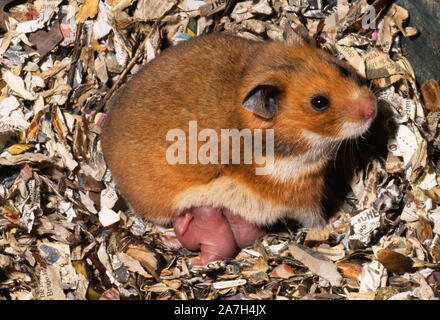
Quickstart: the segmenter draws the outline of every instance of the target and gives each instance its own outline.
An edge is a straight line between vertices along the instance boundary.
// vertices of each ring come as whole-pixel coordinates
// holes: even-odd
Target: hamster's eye
[[[317,111],[322,111],[326,110],[330,106],[330,102],[328,98],[324,96],[320,95],[316,96],[311,99],[311,106]]]
[[[269,97],[268,100],[268,106],[270,110],[276,110],[276,108],[278,105],[279,104],[277,99],[274,97]]]

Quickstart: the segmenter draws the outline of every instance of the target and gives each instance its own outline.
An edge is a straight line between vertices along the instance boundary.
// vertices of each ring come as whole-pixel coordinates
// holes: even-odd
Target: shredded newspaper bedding
[[[400,44],[401,37],[414,37],[419,31],[406,23],[410,12],[390,0],[356,1],[261,0],[257,1],[202,0],[39,0],[23,2],[2,0],[0,7],[0,299],[225,299],[232,300],[251,299],[377,299],[381,300],[436,299],[440,298],[440,138],[438,128],[440,117],[440,90],[435,79],[417,85],[412,66]],[[323,230],[309,230],[289,222],[280,222],[252,246],[242,249],[233,259],[212,263],[205,267],[193,267],[187,263],[196,253],[183,249],[176,250],[164,245],[164,239],[173,236],[173,229],[155,225],[134,215],[119,194],[104,160],[100,143],[101,128],[107,111],[106,102],[130,76],[168,47],[205,33],[226,32],[250,39],[281,41],[285,24],[304,26],[318,45],[350,64],[367,79],[377,99],[379,115],[368,136],[342,146],[329,175],[329,183],[341,201],[330,224]]]

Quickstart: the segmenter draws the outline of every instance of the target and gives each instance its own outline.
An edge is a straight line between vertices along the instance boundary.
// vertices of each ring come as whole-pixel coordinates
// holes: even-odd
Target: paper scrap
[[[76,24],[83,23],[89,18],[92,18],[96,16],[98,12],[98,5],[100,1],[98,0],[85,0],[81,7],[80,8],[76,18]]]
[[[98,214],[99,218],[99,220],[104,227],[106,227],[115,223],[119,221],[120,220],[120,216],[117,213],[110,209],[105,207],[102,207]]]
[[[342,277],[339,273],[335,264],[317,253],[312,251],[306,247],[301,245],[293,243],[289,245],[288,249],[291,254],[293,258],[303,263],[307,267],[314,273],[320,276],[329,281],[332,286],[340,286],[341,284]]]
[[[218,290],[240,286],[245,285],[247,281],[246,279],[240,279],[236,280],[222,281],[214,282],[213,284],[213,288]]]
[[[40,286],[38,292],[38,299],[43,300],[63,300],[67,299],[62,289],[61,278],[58,269],[50,265],[45,268],[41,268],[40,275]]]
[[[134,18],[139,19],[142,21],[146,21],[155,20],[160,18],[173,7],[178,3],[174,0],[138,0],[136,10],[134,14]]]
[[[384,268],[382,264],[378,261],[373,261],[363,266],[361,277],[360,280],[360,285],[359,292],[363,292],[374,291],[380,286],[382,277],[384,272]]]
[[[353,234],[352,239],[357,239],[366,244],[370,241],[371,233],[380,226],[380,220],[381,216],[379,212],[373,209],[366,209],[351,218],[350,223],[353,228],[354,236]]]

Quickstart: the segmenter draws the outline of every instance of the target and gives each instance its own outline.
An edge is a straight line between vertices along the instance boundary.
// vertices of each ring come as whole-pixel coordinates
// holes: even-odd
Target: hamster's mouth
[[[375,117],[372,117],[367,120],[360,123],[358,122],[345,122],[342,127],[340,135],[342,139],[347,139],[356,138],[363,135],[363,134],[367,132],[371,125]]]
[[[307,130],[303,130],[301,134],[304,140],[314,149],[316,154],[326,154],[331,146],[335,147],[343,140],[349,139],[353,139],[361,136],[367,132],[372,124],[374,120],[375,116],[373,116],[368,119],[364,121],[355,121],[357,122],[348,121],[344,122],[337,136],[335,137],[327,137],[317,133]]]

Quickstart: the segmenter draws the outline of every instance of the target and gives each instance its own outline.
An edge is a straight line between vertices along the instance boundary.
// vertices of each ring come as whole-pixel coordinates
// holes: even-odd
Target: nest
[[[274,299],[435,299],[439,298],[440,224],[440,158],[438,126],[440,115],[440,88],[434,79],[418,87],[411,64],[400,45],[400,38],[416,36],[417,29],[406,25],[408,11],[389,0],[357,1],[260,0],[256,1],[134,0],[39,0],[24,2],[0,0],[0,70],[0,299],[204,299],[241,300]],[[100,143],[101,126],[107,112],[106,101],[141,67],[167,48],[197,35],[212,32],[228,32],[248,39],[281,41],[285,24],[304,27],[319,46],[355,67],[368,81],[377,98],[379,114],[367,137],[343,144],[330,168],[327,180],[335,201],[328,201],[328,212],[332,213],[331,223],[323,230],[310,230],[286,221],[272,227],[267,234],[229,260],[214,262],[204,267],[193,267],[187,261],[197,253],[165,246],[164,240],[173,236],[173,230],[144,221],[129,210],[119,194],[104,160]]]

